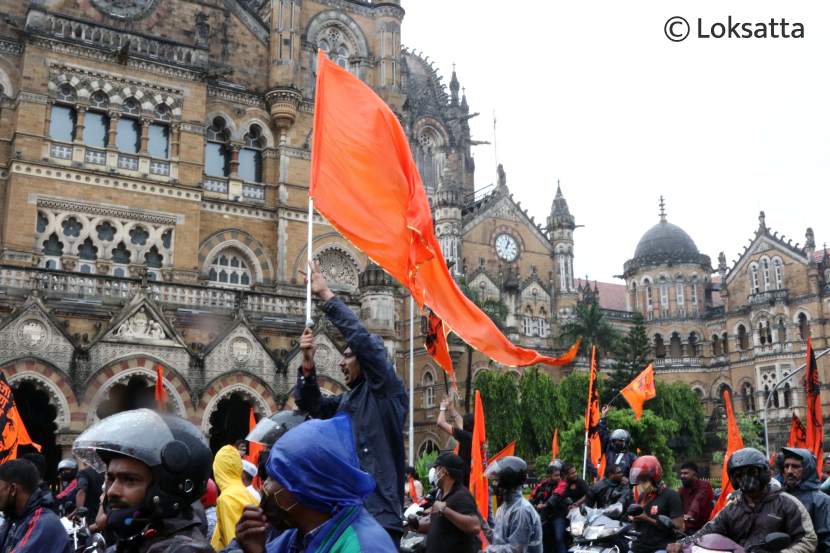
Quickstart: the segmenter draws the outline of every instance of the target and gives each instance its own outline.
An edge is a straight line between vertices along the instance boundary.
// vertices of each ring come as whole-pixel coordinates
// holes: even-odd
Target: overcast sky
[[[578,2],[530,0],[509,2],[485,0],[404,0],[403,44],[429,55],[448,85],[454,61],[472,111],[482,114],[470,122],[474,139],[493,141],[493,109],[498,114],[498,160],[504,164],[511,193],[540,222],[548,215],[558,179],[577,223],[586,227],[576,230],[575,271],[601,281],[615,282],[644,232],[658,221],[658,197],[664,195],[669,221],[685,229],[716,267],[718,252],[724,251],[730,266],[757,229],[759,209],[766,212],[767,225],[804,246],[806,226],[813,227],[818,245],[830,240],[828,174],[830,154],[830,2],[815,0],[796,2],[733,1],[721,2],[608,1]],[[714,23],[726,23],[730,14],[735,22],[786,21],[803,23],[804,39],[697,39],[698,17],[706,33]],[[493,146],[475,146],[477,189],[493,182],[495,173]],[[691,36],[674,44],[664,35],[664,23],[673,16],[683,16],[691,25]]]

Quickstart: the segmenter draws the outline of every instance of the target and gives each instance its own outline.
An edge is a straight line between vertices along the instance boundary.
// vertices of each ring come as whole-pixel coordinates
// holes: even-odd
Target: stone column
[[[54,105],[54,100],[48,100],[47,103],[45,115],[44,128],[43,133],[45,138],[49,139],[51,137],[49,133],[50,129],[52,108]]]
[[[117,111],[108,111],[108,115],[110,122],[110,126],[108,132],[108,137],[107,150],[117,150],[116,142],[117,130],[117,122],[121,116],[121,112]]]
[[[230,145],[231,152],[230,171],[230,178],[240,178],[238,173],[239,161],[239,152],[242,147],[242,143],[232,142]]]
[[[286,87],[276,87],[266,94],[266,104],[268,105],[271,116],[272,122],[279,132],[279,146],[287,145],[287,133],[295,121],[299,106],[302,101],[302,96],[299,90],[292,86]]]
[[[75,137],[74,142],[81,144],[83,143],[83,137],[84,123],[85,113],[88,107],[81,105],[76,105],[76,110],[77,116],[75,128]]]
[[[143,117],[140,120],[141,128],[141,145],[140,154],[144,154],[149,155],[148,147],[149,137],[149,127],[152,121],[153,120],[149,118]]]
[[[170,126],[171,134],[171,159],[178,159],[179,155],[180,145],[180,124],[173,124]]]

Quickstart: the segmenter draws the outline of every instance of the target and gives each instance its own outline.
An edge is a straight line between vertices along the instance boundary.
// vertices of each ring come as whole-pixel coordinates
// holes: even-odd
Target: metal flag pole
[[[312,318],[311,281],[312,240],[313,210],[313,198],[309,197],[308,229],[307,258],[307,270],[308,272],[306,296],[306,327],[311,328],[314,326]]]
[[[584,457],[583,460],[583,479],[584,481],[586,477],[587,463],[588,439],[589,435],[589,432],[586,428],[585,437]]]
[[[414,375],[414,297],[410,294],[410,319],[409,323],[410,335],[409,343],[410,347],[409,358],[409,378],[410,382],[409,399],[409,466],[414,466]]]
[[[767,412],[770,401],[773,397],[779,387],[798,373],[806,368],[807,363],[806,363],[785,377],[780,380],[775,384],[765,400],[764,409],[765,446],[767,458],[770,459],[770,454],[768,430],[768,416]],[[814,356],[817,359],[830,352],[830,348],[829,348]]]

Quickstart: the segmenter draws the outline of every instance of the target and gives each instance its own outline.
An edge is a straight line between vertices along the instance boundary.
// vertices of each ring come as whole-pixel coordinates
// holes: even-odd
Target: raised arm
[[[327,419],[333,417],[337,412],[340,401],[340,396],[323,396],[320,390],[314,364],[314,355],[316,351],[316,345],[313,333],[310,328],[306,328],[301,336],[300,345],[303,357],[303,361],[298,373],[298,380],[294,390],[295,404],[302,410],[306,411],[311,417],[319,419]]]

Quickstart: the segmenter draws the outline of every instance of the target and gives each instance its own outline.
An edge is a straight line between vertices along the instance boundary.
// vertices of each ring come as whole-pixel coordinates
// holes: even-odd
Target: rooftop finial
[[[666,221],[665,204],[662,195],[660,197],[660,204],[659,202],[660,208],[660,217],[661,221]]]

